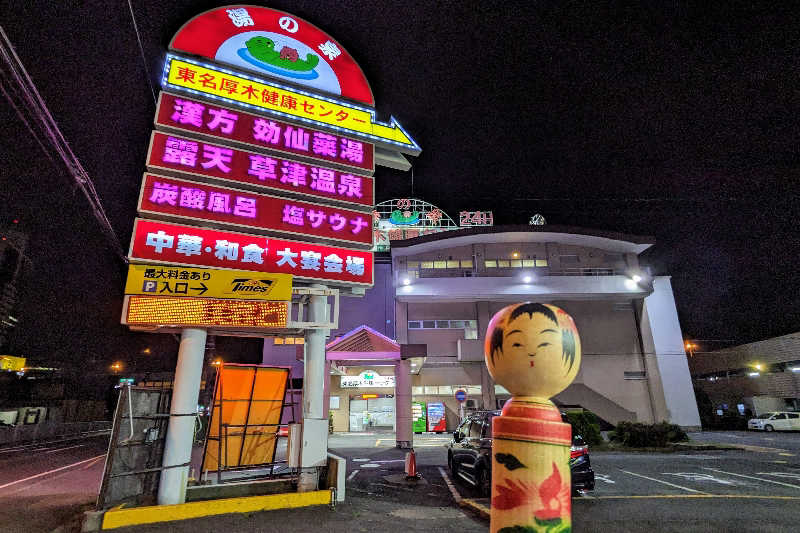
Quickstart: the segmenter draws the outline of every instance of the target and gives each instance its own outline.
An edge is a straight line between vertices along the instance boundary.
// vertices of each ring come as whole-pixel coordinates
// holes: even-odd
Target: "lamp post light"
[[[689,341],[685,341],[685,348],[691,357],[693,357],[696,349],[698,348],[698,345]]]
[[[119,362],[114,362],[111,366],[112,371],[116,374],[120,371],[122,370],[122,364]]]

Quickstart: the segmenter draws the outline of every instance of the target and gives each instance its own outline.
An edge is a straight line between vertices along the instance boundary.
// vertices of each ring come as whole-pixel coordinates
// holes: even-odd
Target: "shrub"
[[[567,420],[572,426],[572,431],[573,435],[580,435],[589,446],[600,444],[603,440],[600,431],[600,427],[596,415],[588,411],[565,412]]]
[[[669,443],[680,442],[688,440],[688,436],[684,430],[677,425],[664,422],[654,424],[650,424],[627,422],[620,422],[613,433],[612,440],[620,443],[625,446],[632,447],[666,447]]]

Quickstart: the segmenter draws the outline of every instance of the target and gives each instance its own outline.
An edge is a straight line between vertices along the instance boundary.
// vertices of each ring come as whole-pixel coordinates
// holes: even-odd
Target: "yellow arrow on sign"
[[[422,150],[393,117],[388,124],[377,121],[373,109],[291,88],[246,74],[238,73],[222,67],[185,58],[171,54],[167,54],[162,80],[162,87],[223,101],[241,107],[299,121],[362,139],[375,144],[388,146],[400,152],[416,156]]]

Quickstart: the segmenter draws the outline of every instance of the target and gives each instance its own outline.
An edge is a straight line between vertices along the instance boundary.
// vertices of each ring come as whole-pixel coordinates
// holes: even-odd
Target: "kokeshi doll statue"
[[[562,533],[571,531],[571,477],[569,465],[571,438],[571,425],[562,422],[560,413],[550,400],[573,381],[579,369],[581,356],[580,341],[573,318],[557,306],[535,303],[522,303],[506,307],[494,315],[488,326],[485,349],[486,364],[496,383],[506,388],[513,396],[504,406],[501,415],[493,418],[492,482],[491,495],[491,533],[532,533],[537,532]]]

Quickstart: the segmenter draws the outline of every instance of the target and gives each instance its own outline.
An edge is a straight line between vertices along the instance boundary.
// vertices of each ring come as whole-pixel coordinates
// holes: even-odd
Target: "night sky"
[[[748,342],[800,330],[799,234],[796,219],[800,205],[798,158],[798,16],[779,4],[718,10],[681,5],[607,9],[594,2],[533,6],[534,2],[277,2],[264,5],[292,13],[327,31],[359,62],[372,86],[380,117],[394,115],[424,150],[414,161],[414,196],[439,206],[454,218],[463,209],[493,210],[496,224],[523,224],[537,212],[552,223],[654,236],[657,244],[642,257],[653,273],[671,275],[685,337]],[[19,218],[19,228],[30,235],[31,247],[20,285],[19,324],[8,351],[41,362],[88,369],[101,368],[118,358],[139,369],[173,368],[177,346],[174,336],[131,333],[119,324],[125,271],[59,159],[53,165],[4,99],[0,108],[2,172],[0,225]],[[126,1],[4,2],[0,7],[0,22],[70,145],[90,175],[123,248],[127,250],[155,107]],[[194,15],[225,3],[210,2],[137,0],[133,4],[151,80],[156,90],[168,41],[180,26]],[[410,174],[379,167],[376,173],[377,201],[412,195]],[[260,340],[220,339],[217,347],[227,360],[259,361]],[[720,348],[731,343],[700,342],[701,350]],[[139,353],[152,346],[152,356]]]

